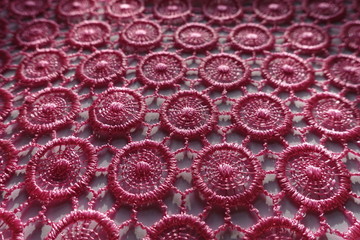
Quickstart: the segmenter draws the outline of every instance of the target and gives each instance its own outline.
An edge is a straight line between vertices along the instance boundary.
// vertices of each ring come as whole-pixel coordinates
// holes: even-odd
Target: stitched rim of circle
[[[194,160],[193,165],[191,169],[194,183],[196,187],[203,196],[209,201],[217,205],[222,207],[245,206],[254,200],[257,196],[262,190],[262,183],[265,176],[264,175],[260,162],[253,156],[244,148],[238,144],[226,143],[222,143],[209,146],[202,150],[199,154]],[[249,188],[245,191],[231,196],[224,196],[216,194],[213,190],[211,190],[203,180],[200,172],[200,168],[202,164],[204,158],[212,154],[218,150],[227,150],[239,152],[249,159],[250,159],[256,173]]]
[[[106,43],[105,42],[105,41],[110,38],[111,28],[109,24],[107,22],[95,20],[87,20],[77,24],[69,31],[68,36],[68,41],[75,46],[82,47],[99,46]],[[99,26],[103,30],[101,38],[99,39],[94,40],[90,42],[83,42],[79,41],[74,38],[74,35],[76,35],[77,30],[88,25],[95,25]]]
[[[261,92],[259,93],[252,93],[244,96],[238,99],[231,111],[232,113],[232,117],[234,120],[237,128],[241,131],[245,133],[250,135],[256,139],[271,139],[276,138],[285,134],[291,130],[292,124],[292,115],[290,111],[278,97],[270,95]],[[265,98],[271,100],[281,107],[284,115],[283,122],[280,126],[276,126],[272,129],[266,130],[259,130],[253,129],[249,127],[241,121],[239,114],[238,114],[243,106],[243,103],[250,101],[259,98]]]
[[[17,156],[17,151],[13,144],[9,141],[0,139],[0,151],[6,154],[4,157],[5,159],[6,157],[6,161],[4,165],[4,170],[1,174],[0,179],[0,191],[3,183],[9,178],[16,168],[18,159]],[[0,156],[1,159],[3,157],[1,156]]]
[[[360,30],[360,21],[358,20],[354,20],[356,21],[350,21],[344,24],[341,30],[341,35],[342,40],[347,44],[345,45],[351,49],[356,50],[360,48],[360,40],[358,40],[358,43],[351,41],[353,40],[349,38],[348,33],[349,29],[354,26],[357,26]],[[358,38],[360,39],[360,34]]]
[[[49,7],[50,6],[49,1],[50,0],[32,0],[32,2],[35,1],[40,1],[44,4],[41,7],[41,8],[34,10],[35,9],[31,10],[36,12],[32,13],[27,13],[21,10],[21,11],[15,7],[17,3],[21,2],[25,2],[26,3],[28,1],[20,0],[10,1],[10,9],[12,13],[20,17],[34,17],[39,14],[45,11],[45,9]]]
[[[16,33],[15,38],[18,44],[22,46],[32,47],[37,45],[40,46],[44,45],[50,42],[55,39],[59,32],[59,27],[57,23],[53,21],[45,19],[36,19],[38,20],[34,20],[27,24],[21,29]],[[22,40],[20,35],[25,31],[28,29],[26,28],[33,25],[34,24],[47,24],[47,26],[53,30],[53,34],[44,38],[29,42],[27,41]]]
[[[65,3],[71,2],[73,3],[77,1],[81,4],[83,0],[61,0],[58,5],[57,8],[57,13],[61,16],[66,18],[69,17],[79,17],[86,14],[91,13],[94,9],[96,4],[95,0],[85,0],[86,1],[92,5],[90,7],[86,9],[82,9],[75,11],[67,11],[62,8]]]
[[[220,22],[228,21],[232,21],[236,18],[238,18],[242,16],[243,14],[243,9],[239,1],[237,0],[233,0],[238,10],[237,11],[235,14],[232,14],[225,17],[218,17],[211,14],[208,9],[208,6],[216,0],[211,0],[213,1],[208,1],[207,4],[203,4],[202,9],[203,12],[205,16],[212,20]]]
[[[0,58],[2,58],[2,67],[0,64],[0,73],[4,72],[9,66],[9,65],[11,61],[11,57],[9,53],[7,51],[3,50],[0,49]]]
[[[305,118],[310,125],[314,126],[317,131],[324,134],[337,139],[348,139],[352,137],[354,137],[360,134],[360,112],[355,110],[356,109],[351,102],[344,98],[340,97],[335,94],[331,93],[317,93],[309,99],[308,100],[306,105],[304,109]],[[351,129],[342,132],[325,128],[318,124],[315,120],[312,113],[313,108],[318,101],[324,99],[328,99],[326,98],[335,99],[341,102],[347,106],[354,114],[359,124],[355,127]]]
[[[180,228],[183,226],[189,227],[196,231],[203,239],[210,240],[215,240],[215,237],[213,232],[207,224],[199,219],[198,217],[195,217],[191,215],[183,214],[174,214],[176,215],[167,216],[163,218],[154,225],[149,232],[147,237],[144,239],[149,240],[158,240],[160,235],[165,231],[169,229],[178,227]]]
[[[30,132],[34,134],[39,133],[43,133],[58,129],[65,126],[71,122],[77,115],[80,111],[80,103],[77,95],[69,89],[61,87],[56,87],[54,88],[50,88],[44,89],[37,93],[32,95],[26,99],[20,111],[20,115],[18,119],[21,126]],[[63,93],[66,97],[70,99],[72,106],[71,105],[72,110],[65,116],[61,119],[57,119],[55,122],[42,124],[35,124],[29,121],[27,118],[28,113],[31,114],[27,109],[39,98],[47,94],[51,94],[54,93]]]
[[[345,239],[351,240],[358,239],[360,236],[360,222],[357,221],[354,225],[349,228],[346,234]]]
[[[125,88],[110,88],[99,96],[90,107],[89,112],[89,119],[90,123],[94,129],[97,133],[103,136],[109,136],[120,135],[133,128],[137,125],[142,122],[145,116],[146,112],[146,104],[142,96],[138,93],[133,90]],[[105,99],[110,95],[115,92],[119,92],[130,95],[135,99],[140,106],[140,109],[135,118],[127,123],[120,123],[116,126],[103,123],[98,120],[95,110],[100,102],[101,102]]]
[[[124,44],[135,48],[140,47],[147,48],[154,47],[158,45],[159,45],[162,40],[162,36],[161,29],[160,25],[155,22],[150,21],[146,20],[135,20],[129,24],[124,28],[120,34],[120,38],[119,40],[124,43]],[[143,42],[138,42],[127,37],[127,33],[135,24],[146,24],[150,25],[156,29],[158,33],[158,34],[156,38],[149,41]]]
[[[4,108],[0,109],[0,120],[4,120],[12,110],[13,103],[12,105],[13,96],[10,92],[3,88],[0,88],[0,98],[1,102],[4,102],[3,107]]]
[[[309,229],[308,230],[305,226],[298,222],[295,222],[285,217],[267,217],[269,218],[262,219],[248,231],[244,239],[248,240],[255,239],[261,234],[267,230],[273,228],[285,228],[294,231],[298,234],[302,235],[301,239],[306,240],[315,240],[315,238]]]
[[[291,26],[287,28],[284,34],[284,38],[294,47],[302,50],[309,51],[317,51],[322,49],[326,49],[330,44],[330,39],[328,35],[323,29],[318,26],[313,24],[303,23],[299,23]],[[303,27],[312,28],[316,31],[320,32],[324,38],[324,40],[320,43],[316,45],[305,45],[298,42],[297,39],[293,39],[290,35],[292,31],[296,30],[296,28],[300,28]]]
[[[150,140],[144,140],[139,142],[133,142],[127,145],[120,150],[113,158],[109,166],[108,173],[108,185],[110,190],[118,200],[124,203],[131,205],[145,205],[153,203],[165,196],[170,190],[176,178],[176,161],[174,156],[172,152],[164,145],[158,142]],[[165,156],[163,160],[167,163],[168,174],[164,182],[154,190],[143,193],[138,194],[130,193],[121,187],[118,182],[118,169],[121,162],[122,157],[131,152],[132,150],[137,148],[144,149],[155,148],[162,152]]]
[[[24,239],[23,230],[23,225],[20,219],[12,212],[7,211],[1,208],[0,209],[0,220],[5,222],[12,231],[12,240],[22,240]]]
[[[183,78],[186,72],[186,68],[184,63],[181,57],[174,53],[168,52],[154,52],[156,53],[149,54],[144,57],[141,61],[137,68],[137,74],[139,78],[139,79],[143,84],[148,85],[155,87],[166,87],[178,82],[179,81]],[[180,66],[180,72],[178,75],[171,79],[163,81],[160,81],[152,80],[145,76],[143,69],[143,67],[147,62],[150,59],[158,56],[166,56],[172,58],[171,60],[174,60],[178,62]]]
[[[199,51],[209,49],[209,48],[213,48],[217,43],[219,37],[218,35],[213,28],[210,27],[205,24],[199,23],[186,23],[186,24],[178,28],[175,33],[174,38],[175,42],[178,46],[187,50],[194,51]],[[194,45],[186,43],[181,40],[180,34],[187,28],[191,28],[192,27],[196,27],[205,29],[210,32],[213,36],[213,38],[208,42],[198,45]]]
[[[289,147],[282,153],[276,164],[276,175],[279,184],[282,190],[295,202],[300,205],[304,206],[310,210],[316,212],[320,212],[329,211],[334,209],[340,206],[345,203],[349,196],[349,193],[351,186],[350,176],[346,167],[342,162],[337,159],[331,157],[330,153],[326,151],[323,147],[317,145],[303,144]],[[319,154],[335,164],[339,172],[338,176],[339,178],[339,188],[337,192],[331,197],[325,199],[317,200],[308,198],[302,194],[297,191],[292,185],[288,179],[286,173],[286,168],[289,158],[300,155],[303,153],[314,153],[314,152]]]
[[[118,240],[119,237],[118,228],[115,222],[113,221],[107,216],[97,211],[89,210],[77,210],[68,214],[57,223],[52,229],[48,235],[46,239],[49,240],[53,240],[57,239],[58,235],[68,226],[77,222],[78,221],[90,221],[92,220],[97,222],[104,230],[104,232],[108,234],[109,240]]]
[[[340,10],[335,14],[334,14],[331,16],[322,15],[321,13],[317,12],[312,12],[309,6],[310,5],[312,0],[306,0],[302,2],[302,7],[303,11],[305,11],[309,17],[313,18],[320,21],[334,21],[339,20],[344,17],[345,13],[346,15],[346,10],[344,5],[343,5],[341,1],[331,1],[331,3],[340,4]],[[322,1],[322,2],[326,2],[327,0],[326,1]]]
[[[275,87],[279,87],[284,89],[293,90],[301,90],[306,88],[314,82],[315,80],[314,72],[312,68],[302,59],[294,54],[288,53],[282,52],[284,53],[274,53],[265,58],[265,59],[262,64],[261,68],[261,72],[263,76],[269,83]],[[275,59],[277,58],[290,58],[298,62],[306,69],[307,77],[303,80],[301,82],[295,83],[286,83],[283,81],[273,77],[272,74],[270,74],[268,70],[270,62]]]
[[[241,24],[237,26],[230,32],[229,37],[229,38],[231,42],[234,47],[240,50],[249,51],[258,51],[267,50],[272,48],[275,42],[275,38],[274,37],[268,29],[262,25],[254,23],[247,23],[245,24]],[[242,44],[238,42],[235,38],[239,30],[248,28],[248,27],[255,28],[261,31],[266,34],[268,38],[266,43],[263,44],[258,46],[247,46]]]
[[[78,194],[85,189],[90,182],[96,170],[97,161],[97,157],[94,148],[91,143],[84,139],[73,137],[65,137],[56,139],[49,142],[45,145],[41,147],[31,159],[27,165],[26,171],[25,182],[26,188],[29,193],[35,198],[44,203],[48,203],[54,201],[59,201],[64,200]],[[68,145],[66,144],[76,145],[81,147],[84,152],[87,156],[87,164],[86,171],[80,180],[70,187],[61,190],[57,189],[53,190],[44,190],[39,187],[36,182],[35,176],[37,173],[37,167],[39,159],[43,157],[46,152],[59,145]]]
[[[136,2],[138,3],[140,7],[136,9],[133,12],[126,14],[123,15],[115,13],[112,9],[113,5],[117,3],[120,0],[113,0],[107,4],[106,9],[106,13],[109,17],[121,19],[122,18],[132,18],[136,15],[141,14],[144,10],[145,9],[144,4],[142,0],[127,0],[127,2]]]
[[[189,0],[179,0],[185,3],[187,7],[187,10],[181,13],[176,14],[174,15],[170,15],[170,16],[162,14],[159,10],[159,6],[162,2],[166,2],[168,0],[160,0],[155,2],[154,12],[154,16],[160,19],[165,20],[172,20],[183,19],[187,18],[187,16],[191,14],[192,8],[192,6]]]
[[[277,23],[288,21],[290,21],[293,17],[295,11],[293,6],[292,3],[286,0],[283,0],[282,3],[286,4],[289,9],[289,11],[281,16],[274,17],[260,11],[258,8],[259,4],[264,0],[255,0],[253,3],[253,8],[256,16],[262,19],[270,22]]]
[[[205,134],[210,132],[215,126],[217,122],[217,110],[211,99],[207,96],[202,94],[197,91],[193,90],[186,91],[181,91],[174,94],[168,99],[164,102],[161,108],[160,117],[161,125],[168,131],[180,136],[190,137],[190,138]],[[167,112],[173,105],[171,104],[179,98],[184,97],[188,97],[194,96],[199,99],[200,99],[206,103],[211,116],[203,126],[198,127],[194,129],[180,129],[176,127],[171,123],[167,114]]]

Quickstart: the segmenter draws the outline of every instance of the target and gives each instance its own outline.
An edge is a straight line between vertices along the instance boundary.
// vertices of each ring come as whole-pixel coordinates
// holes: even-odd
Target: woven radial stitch
[[[286,239],[360,239],[360,0],[342,0],[209,0],[203,1],[173,0],[0,0],[0,240],[44,239],[83,240],[128,239],[167,240]]]

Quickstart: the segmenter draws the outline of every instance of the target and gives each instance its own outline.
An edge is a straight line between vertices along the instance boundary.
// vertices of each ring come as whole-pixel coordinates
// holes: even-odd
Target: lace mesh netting
[[[223,0],[195,1],[179,0],[0,0],[0,240],[61,239],[66,240],[111,239],[199,239],[360,239],[360,56],[360,1],[343,0],[257,0],[253,1]]]

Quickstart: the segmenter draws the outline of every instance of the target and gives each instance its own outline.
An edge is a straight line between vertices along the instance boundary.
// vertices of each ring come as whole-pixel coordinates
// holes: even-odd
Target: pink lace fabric
[[[324,0],[257,0],[253,1],[223,0],[195,1],[181,0],[0,0],[0,239],[24,240],[41,239],[98,239],[194,240],[229,239],[360,239],[360,94],[360,1]]]

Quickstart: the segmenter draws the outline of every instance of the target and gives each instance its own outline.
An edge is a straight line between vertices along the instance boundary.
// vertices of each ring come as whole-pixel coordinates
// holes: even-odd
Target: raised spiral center
[[[311,32],[305,32],[301,34],[301,38],[307,40],[311,40],[314,36],[315,35]]]
[[[41,36],[42,32],[40,29],[36,28],[32,28],[29,32],[30,37],[31,36],[35,36],[33,37],[37,36]]]
[[[112,102],[110,105],[110,111],[115,112],[120,112],[124,107],[125,106],[121,103],[117,102]]]
[[[318,6],[321,10],[328,10],[331,6],[329,3],[325,2],[321,2]]]
[[[287,74],[292,74],[294,73],[294,69],[291,65],[285,64],[281,67],[281,68],[284,73]]]
[[[82,3],[81,5],[81,2],[75,1],[72,3],[73,8],[77,9],[81,7]]]
[[[307,167],[305,171],[307,176],[312,180],[320,180],[322,176],[322,173],[321,168],[314,166],[311,165]]]
[[[270,116],[270,111],[267,109],[262,108],[258,109],[256,113],[258,117],[262,118],[263,119],[268,119]]]
[[[56,110],[57,105],[53,103],[47,103],[41,106],[41,111],[47,114],[51,114],[54,110]]]
[[[221,4],[217,5],[217,7],[218,11],[225,12],[223,11],[227,11],[228,7],[229,6],[222,4]]]
[[[269,4],[268,8],[272,11],[276,11],[280,9],[280,5],[276,3],[273,3]]]
[[[108,63],[107,61],[103,60],[99,61],[97,64],[96,62],[95,68],[99,70],[105,69],[107,67]]]
[[[258,35],[253,33],[249,33],[246,35],[246,39],[251,40],[256,40],[258,37]]]
[[[60,159],[53,164],[53,168],[51,172],[51,177],[52,175],[53,180],[58,181],[63,181],[67,178],[69,171],[69,170],[71,167],[71,166],[70,162],[66,159]]]
[[[157,65],[156,63],[155,70],[159,72],[163,72],[167,70],[168,67],[167,64],[163,63],[158,63]]]
[[[144,161],[139,161],[136,165],[136,174],[141,177],[145,176],[150,172],[151,168],[150,164]]]
[[[120,4],[119,7],[119,8],[123,10],[127,10],[131,8],[131,5],[130,4],[122,3],[124,4]]]
[[[218,66],[217,70],[221,73],[225,74],[229,72],[230,71],[230,67],[227,65],[221,65],[219,66]]]
[[[341,119],[342,115],[342,112],[340,110],[336,109],[329,109],[327,112],[329,116],[330,116],[335,119]]]
[[[49,66],[49,62],[46,60],[40,60],[37,64],[37,68],[40,69],[44,69]]]
[[[184,107],[181,111],[181,115],[185,117],[191,117],[196,111],[194,108],[190,107]]]
[[[170,11],[177,11],[179,7],[176,5],[170,5],[166,8]]]
[[[138,36],[146,36],[147,32],[143,29],[139,29],[135,31],[135,34]]]
[[[95,32],[96,31],[92,28],[89,28],[84,30],[84,35],[89,36],[93,35]]]
[[[25,6],[29,8],[34,7],[36,6],[36,2],[34,1],[28,0],[30,1],[25,1]]]
[[[228,178],[232,176],[233,175],[233,171],[234,171],[232,166],[226,163],[223,163],[219,165],[218,170],[220,174],[223,178]]]
[[[192,38],[194,38],[198,39],[202,37],[201,33],[196,32],[192,32],[192,34],[191,32],[189,36]]]

